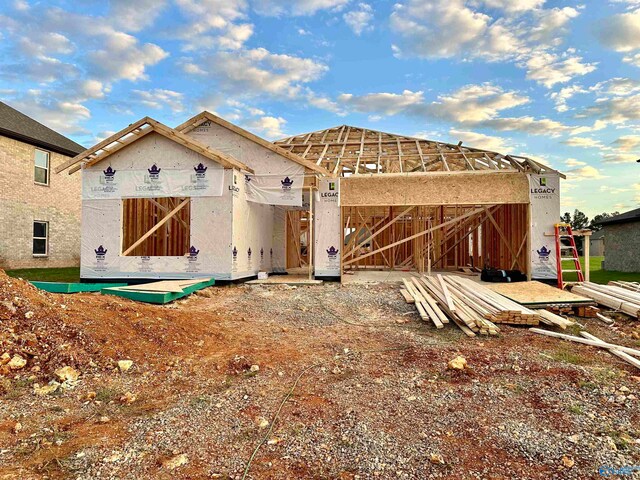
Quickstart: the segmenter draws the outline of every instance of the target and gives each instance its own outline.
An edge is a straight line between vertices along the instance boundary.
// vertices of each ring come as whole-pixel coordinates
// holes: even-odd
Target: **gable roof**
[[[200,154],[228,168],[236,168],[250,173],[254,173],[252,169],[229,155],[218,151],[199,142],[149,117],[145,117],[131,125],[63,163],[55,169],[56,174],[70,167],[69,175],[78,170],[84,165],[91,166],[103,160],[110,155],[133,143],[151,132],[155,132]]]
[[[345,125],[298,135],[279,140],[273,143],[318,165],[323,166],[334,174],[379,173],[396,173],[479,170],[512,171],[539,173],[557,173],[565,179],[564,175],[529,158],[513,155],[506,155],[487,150],[462,146],[462,141],[457,145]]]
[[[0,101],[0,134],[8,137],[68,156],[72,157],[83,151],[84,147],[75,142],[4,103]]]
[[[308,169],[324,175],[331,175],[326,169],[295,154],[288,150],[266,140],[207,111],[203,112],[193,117],[177,127],[176,130],[186,134],[202,123],[203,121],[208,120],[230,130],[235,133],[290,160],[303,166]]]
[[[599,225],[605,226],[611,224],[617,224],[635,222],[640,221],[640,208],[639,208],[614,216],[598,222]]]

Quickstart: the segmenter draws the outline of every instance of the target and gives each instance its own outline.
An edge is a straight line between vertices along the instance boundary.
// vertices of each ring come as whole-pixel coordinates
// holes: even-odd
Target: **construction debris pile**
[[[437,328],[443,328],[451,319],[467,336],[474,336],[478,333],[484,335],[497,335],[500,330],[496,324],[537,325],[541,322],[564,329],[575,323],[545,310],[531,310],[467,278],[452,276],[443,276],[439,274],[435,276],[415,276],[403,279],[404,289],[400,290],[407,302],[415,304],[421,318],[426,321],[431,320]]]
[[[640,318],[640,283],[636,282],[612,281],[607,285],[601,285],[589,282],[584,282],[574,286],[572,292],[588,297],[594,300],[599,304],[624,313],[635,318]]]

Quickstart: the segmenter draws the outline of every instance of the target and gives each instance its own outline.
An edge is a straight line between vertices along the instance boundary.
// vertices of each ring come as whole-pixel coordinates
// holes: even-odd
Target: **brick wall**
[[[606,225],[604,227],[604,256],[605,254],[604,266],[605,270],[629,272],[640,272],[640,222],[629,222],[629,223]]]
[[[76,266],[79,264],[80,246],[81,176],[79,172],[69,176],[66,171],[58,175],[52,171],[69,157],[50,151],[49,186],[34,184],[34,157],[36,147],[0,135],[0,268],[30,268]],[[32,250],[33,220],[49,221],[49,253],[47,257],[33,257]]]

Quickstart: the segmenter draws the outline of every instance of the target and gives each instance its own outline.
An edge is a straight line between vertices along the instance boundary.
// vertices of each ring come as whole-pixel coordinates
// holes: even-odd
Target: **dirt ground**
[[[204,478],[241,479],[256,448],[246,479],[425,479],[495,479],[604,478],[598,469],[640,466],[640,372],[604,351],[533,334],[525,328],[503,327],[500,337],[467,338],[453,325],[440,330],[421,321],[414,308],[403,301],[396,285],[324,285],[303,287],[236,285],[210,288],[168,306],[153,306],[96,294],[55,295],[39,292],[26,283],[0,275],[0,354],[21,355],[28,363],[20,368],[0,367],[0,478],[39,479],[197,479]],[[638,348],[639,322],[620,317],[612,329],[594,319],[578,319],[592,333],[607,340]],[[47,384],[62,366],[71,366],[81,374],[77,381],[68,381],[48,395],[37,395],[34,390]],[[448,362],[459,354],[466,358],[469,368],[463,371],[447,369]],[[125,373],[118,368],[117,361],[132,360],[134,365]],[[636,478],[638,473],[610,478]]]

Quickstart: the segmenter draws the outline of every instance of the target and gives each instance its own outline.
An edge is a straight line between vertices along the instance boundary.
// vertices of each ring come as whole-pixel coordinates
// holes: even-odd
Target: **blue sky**
[[[562,196],[562,210],[581,209],[591,216],[604,211],[626,210],[640,206],[640,110],[640,0],[595,0],[582,2],[542,0],[156,0],[67,1],[6,0],[0,3],[0,99],[87,146],[147,115],[173,126],[206,108],[268,139],[346,124],[452,142],[508,153],[526,155],[567,173]]]

